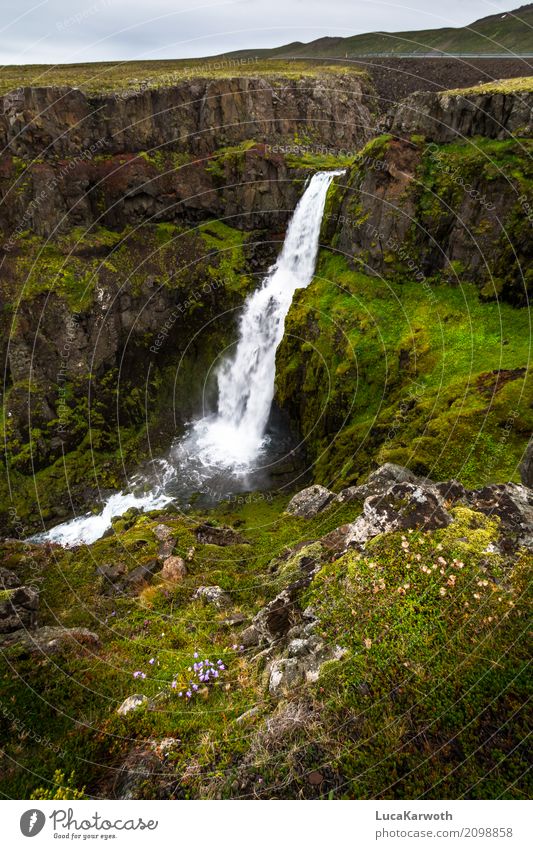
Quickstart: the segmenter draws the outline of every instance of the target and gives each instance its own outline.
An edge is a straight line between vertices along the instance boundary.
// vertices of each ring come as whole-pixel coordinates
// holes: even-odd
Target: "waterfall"
[[[318,249],[320,229],[327,192],[332,179],[343,171],[317,173],[312,178],[291,219],[281,253],[258,290],[248,298],[240,321],[239,338],[235,355],[223,364],[217,375],[219,397],[217,415],[200,420],[194,428],[197,445],[206,463],[213,466],[248,467],[257,456],[262,444],[274,394],[275,368],[275,354],[283,336],[285,319],[296,290],[308,286],[313,277]]]
[[[174,498],[168,493],[174,480],[189,481],[189,492],[198,490],[222,470],[230,470],[235,475],[245,475],[260,455],[265,443],[265,435],[274,393],[276,350],[283,337],[285,319],[295,291],[308,286],[313,277],[318,249],[321,224],[328,189],[334,177],[344,171],[329,171],[316,173],[311,179],[293,214],[280,255],[267,274],[258,290],[247,298],[240,321],[238,340],[234,355],[221,364],[217,374],[218,402],[216,413],[194,422],[189,431],[170,452],[169,458],[156,461],[158,481],[154,487],[153,478],[144,480],[136,478],[137,492],[116,492],[106,501],[100,513],[76,518],[35,536],[33,540],[57,542],[64,545],[94,542],[110,528],[112,519],[123,514],[133,506],[145,511],[161,508]]]

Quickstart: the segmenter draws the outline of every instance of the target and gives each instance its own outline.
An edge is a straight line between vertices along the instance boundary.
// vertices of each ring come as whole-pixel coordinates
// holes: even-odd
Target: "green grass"
[[[523,93],[529,93],[533,91],[533,76],[507,79],[501,79],[469,88],[449,90],[446,94],[459,94],[464,96],[482,94],[500,94]]]
[[[41,624],[89,627],[100,635],[102,647],[93,652],[74,647],[39,664],[9,649],[0,675],[1,703],[10,709],[0,713],[7,763],[0,785],[7,797],[59,792],[71,799],[85,787],[88,795],[107,793],[116,768],[132,746],[171,736],[180,740],[165,767],[175,799],[238,796],[242,787],[260,798],[305,798],[310,791],[306,775],[313,769],[326,770],[334,798],[456,798],[460,794],[482,798],[521,797],[524,754],[520,745],[526,729],[519,707],[525,702],[526,557],[510,570],[501,557],[491,554],[489,566],[485,549],[498,538],[497,522],[458,507],[453,525],[442,531],[378,537],[363,556],[353,552],[324,566],[301,599],[301,605],[312,604],[319,618],[319,633],[326,643],[349,649],[344,661],[326,666],[317,684],[291,694],[289,701],[304,701],[319,720],[301,724],[288,736],[282,731],[268,746],[260,734],[265,717],[275,723],[281,712],[267,694],[262,665],[251,660],[251,652],[238,651],[240,627],[226,624],[228,613],[191,599],[196,586],[219,584],[231,597],[230,615],[241,614],[246,621],[293,578],[291,560],[276,566],[276,557],[301,540],[314,540],[357,515],[357,505],[331,509],[312,521],[283,515],[286,499],[252,499],[242,505],[221,504],[208,518],[237,528],[250,543],[222,548],[198,545],[192,529],[203,516],[163,513],[115,522],[115,535],[74,551],[36,549],[25,553],[13,544],[3,544],[3,563],[27,580],[30,576],[41,588]],[[156,579],[136,596],[115,598],[101,594],[104,586],[95,569],[98,564],[123,562],[127,571],[152,559],[158,547],[152,529],[162,520],[174,531],[177,555],[196,547],[186,580],[173,586]],[[188,704],[176,694],[189,683],[194,654],[224,661],[227,668],[218,685]],[[114,712],[122,700],[136,691],[156,700],[153,710],[142,709],[122,719]],[[254,705],[259,711],[244,727],[234,719]],[[11,713],[24,721],[23,738],[11,731]],[[160,786],[150,780],[142,792],[146,798],[157,797]],[[133,679],[135,670],[145,671],[146,680]]]
[[[488,544],[498,538],[497,523],[463,508],[455,509],[455,522],[445,530],[426,534],[391,535],[376,538],[362,555],[351,553],[321,571],[307,595],[322,621],[324,640],[340,642],[351,651],[341,664],[332,664],[321,680],[322,721],[336,742],[329,741],[330,757],[346,780],[338,795],[358,798],[493,798],[514,796],[513,780],[525,766],[526,705],[528,681],[524,613],[527,607],[527,571],[532,559],[526,556],[510,575],[495,555],[488,565],[484,552]]]
[[[41,586],[40,624],[90,628],[100,634],[104,648],[93,654],[75,648],[49,662],[35,663],[19,656],[16,649],[10,652],[0,674],[1,701],[23,718],[25,726],[62,749],[60,758],[52,747],[36,745],[30,737],[22,747],[14,735],[7,738],[7,755],[14,758],[2,779],[2,793],[26,798],[32,790],[53,780],[56,769],[75,774],[79,785],[90,784],[103,776],[99,765],[118,755],[126,742],[125,735],[132,740],[177,735],[182,742],[174,768],[184,771],[195,760],[206,766],[216,744],[219,770],[227,769],[245,743],[233,720],[257,701],[260,686],[245,657],[230,647],[239,639],[235,631],[224,624],[227,613],[190,599],[195,588],[203,584],[220,584],[232,597],[232,610],[250,616],[279,590],[281,579],[265,569],[274,556],[299,539],[322,534],[353,515],[353,508],[334,511],[311,522],[281,515],[287,499],[269,500],[253,500],[238,508],[224,503],[208,518],[221,523],[233,523],[252,544],[222,548],[198,545],[192,530],[202,516],[182,518],[177,514],[139,517],[130,528],[122,519],[115,523],[116,536],[74,551],[56,551],[51,560],[41,548],[29,557],[14,546],[3,547],[3,563]],[[123,562],[128,571],[152,559],[158,548],[152,529],[162,519],[175,531],[177,553],[183,555],[194,544],[196,553],[185,582],[176,586],[150,586],[138,597],[109,598],[101,594],[103,583],[96,573],[96,564]],[[169,687],[173,679],[185,684],[195,651],[227,664],[229,689],[215,687],[205,703],[185,705]],[[114,711],[125,697],[137,691],[151,697],[163,691],[169,695],[155,712],[141,712],[121,720]],[[136,669],[148,673],[145,681],[132,679]],[[7,722],[0,711],[0,722],[5,733]],[[157,659],[152,668],[148,662],[151,657]],[[20,674],[13,676],[13,663]]]
[[[361,76],[365,72],[348,65],[283,60],[257,61],[252,57],[248,60],[242,61],[225,58],[209,57],[205,59],[89,63],[65,65],[38,65],[4,66],[0,71],[0,96],[23,86],[73,86],[90,95],[115,93],[126,94],[167,87],[198,78],[268,77],[274,79],[298,79],[307,77],[346,74]]]

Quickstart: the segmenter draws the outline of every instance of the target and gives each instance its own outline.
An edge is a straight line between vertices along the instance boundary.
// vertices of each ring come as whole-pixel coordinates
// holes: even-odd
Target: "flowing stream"
[[[280,255],[257,290],[247,298],[240,321],[238,340],[234,355],[223,362],[217,372],[218,402],[217,412],[195,421],[171,449],[167,458],[155,461],[152,475],[133,477],[129,491],[116,493],[108,498],[100,513],[75,518],[36,536],[35,540],[56,542],[66,546],[95,542],[111,527],[112,519],[123,514],[132,507],[145,511],[161,508],[172,501],[182,502],[203,488],[214,497],[251,488],[255,473],[269,463],[269,438],[267,428],[274,392],[276,350],[283,337],[285,319],[296,290],[308,286],[313,277],[318,249],[320,229],[327,192],[331,182],[342,170],[316,173],[311,179],[293,214]]]

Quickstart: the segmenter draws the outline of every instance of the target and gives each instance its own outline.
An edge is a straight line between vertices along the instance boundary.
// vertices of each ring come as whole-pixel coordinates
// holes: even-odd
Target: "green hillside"
[[[347,57],[367,54],[390,53],[398,55],[418,53],[423,54],[433,51],[442,51],[447,53],[518,54],[533,54],[533,3],[505,13],[499,13],[480,19],[465,27],[433,29],[394,33],[380,32],[361,34],[345,38],[321,38],[307,44],[296,42],[270,50],[241,52],[237,55],[254,54],[263,58],[268,56],[317,57]]]

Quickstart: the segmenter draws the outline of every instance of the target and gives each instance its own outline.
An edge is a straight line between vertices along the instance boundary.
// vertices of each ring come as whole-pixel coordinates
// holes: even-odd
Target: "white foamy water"
[[[173,499],[164,493],[164,485],[175,475],[175,470],[164,461],[160,461],[163,472],[160,483],[156,486],[151,481],[151,488],[146,491],[146,482],[144,482],[145,491],[135,492],[119,492],[112,495],[107,499],[101,512],[96,514],[88,514],[68,521],[52,528],[45,533],[37,534],[33,539],[40,542],[47,541],[57,543],[67,547],[83,543],[90,544],[101,538],[112,525],[112,519],[121,516],[133,507],[145,512],[151,510],[160,509]],[[139,479],[138,483],[141,488],[144,481]]]
[[[132,507],[145,511],[161,508],[174,499],[165,490],[174,480],[193,481],[197,489],[210,480],[215,480],[221,470],[229,470],[236,476],[247,476],[265,446],[265,435],[274,393],[276,351],[283,337],[285,319],[296,290],[308,286],[313,277],[318,249],[321,224],[327,192],[334,177],[344,172],[340,171],[319,172],[312,177],[291,219],[281,253],[256,292],[247,298],[240,321],[238,341],[234,355],[222,364],[217,374],[218,390],[218,405],[216,413],[198,420],[171,451],[168,460],[159,461],[159,474],[156,486],[152,480],[137,480],[138,492],[119,492],[110,497],[99,514],[75,518],[36,536],[35,540],[56,542],[66,546],[95,542],[111,527],[112,519],[123,514]]]
[[[256,458],[262,447],[274,393],[276,351],[283,337],[285,319],[296,290],[308,286],[313,277],[318,249],[321,224],[328,187],[335,176],[344,172],[319,172],[313,176],[292,217],[281,253],[260,287],[247,301],[240,322],[238,345],[234,357],[223,364],[218,373],[219,401],[217,415],[197,421],[190,435],[206,465],[247,469]]]

